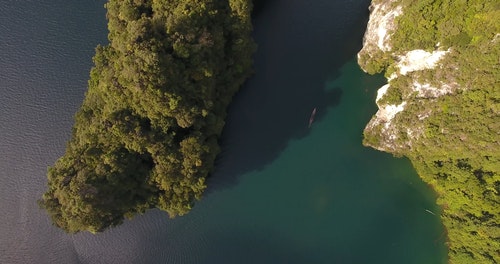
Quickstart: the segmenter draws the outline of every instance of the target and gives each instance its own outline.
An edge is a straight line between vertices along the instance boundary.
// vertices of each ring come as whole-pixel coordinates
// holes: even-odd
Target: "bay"
[[[234,99],[221,142],[223,150],[217,161],[216,170],[208,181],[209,187],[203,199],[184,217],[169,220],[166,213],[154,210],[98,235],[84,234],[68,235],[52,226],[46,214],[36,206],[36,201],[46,188],[46,169],[62,154],[71,129],[73,115],[83,99],[94,46],[106,43],[106,23],[102,1],[8,1],[0,7],[0,124],[0,204],[2,211],[0,233],[0,263],[416,263],[446,263],[443,229],[438,217],[427,212],[439,213],[432,190],[420,181],[409,162],[362,146],[362,129],[376,110],[374,102],[376,90],[384,81],[381,76],[369,76],[361,72],[355,62],[367,21],[369,0],[326,1],[272,0],[259,2],[254,21],[255,39],[259,46],[255,58],[255,74]],[[315,121],[309,129],[308,122],[313,107],[317,109]]]

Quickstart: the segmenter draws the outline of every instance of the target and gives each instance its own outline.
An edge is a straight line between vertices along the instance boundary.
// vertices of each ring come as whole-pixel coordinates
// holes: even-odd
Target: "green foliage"
[[[424,0],[420,1],[400,0],[398,4],[403,5],[403,14],[396,19],[397,28],[391,38],[393,55],[400,55],[414,49],[435,50],[450,50],[435,69],[414,72],[390,80],[391,88],[379,103],[407,102],[405,109],[390,122],[402,133],[390,145],[410,147],[393,151],[409,157],[422,179],[431,185],[438,195],[437,203],[443,207],[442,220],[447,230],[450,263],[500,263],[500,158],[500,70],[499,66],[500,48],[500,6],[497,1],[465,0]],[[454,91],[445,95],[418,97],[410,93],[413,81],[440,89],[444,84]],[[384,134],[376,128],[365,132],[365,143],[374,146],[383,144]],[[394,65],[388,60],[363,63],[367,64],[386,65],[386,77],[396,70]],[[405,133],[410,129],[413,134]]]
[[[385,53],[381,51],[377,51],[376,53],[368,53],[368,52],[360,54],[360,56],[358,59],[358,63],[360,64],[361,68],[365,70],[366,72],[370,74],[375,74],[380,73],[388,66],[391,61],[391,59],[388,53]]]
[[[215,158],[219,151],[217,140],[223,128],[226,108],[232,97],[251,72],[251,55],[255,48],[250,36],[252,27],[250,21],[251,2],[244,0],[228,0],[224,1],[206,0],[161,1],[156,0],[111,0],[106,4],[110,45],[97,47],[86,96],[80,109],[76,115],[71,139],[68,143],[66,153],[48,171],[48,190],[43,196],[39,203],[50,215],[55,225],[71,233],[82,231],[99,232],[122,223],[124,218],[130,218],[151,208],[158,208],[167,212],[172,217],[188,213],[196,200],[200,199],[205,188],[205,179],[211,171]]]
[[[463,0],[421,0],[417,2],[410,0],[399,0],[400,4],[404,6],[404,15],[396,18],[397,28],[396,32],[391,37],[394,51],[406,51],[416,49],[433,49],[439,43],[446,48],[451,46],[456,47],[465,47],[473,41],[491,41],[495,35],[500,32],[498,21],[500,14],[500,9],[497,2],[476,0],[471,1]]]
[[[381,105],[398,105],[402,103],[402,93],[401,89],[390,87],[389,87],[386,92],[383,96],[378,102]]]

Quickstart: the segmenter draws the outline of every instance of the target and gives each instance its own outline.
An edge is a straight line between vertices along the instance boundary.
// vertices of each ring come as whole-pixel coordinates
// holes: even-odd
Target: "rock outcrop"
[[[365,128],[365,144],[379,150],[393,153],[399,155],[411,149],[412,141],[422,135],[423,126],[422,121],[431,114],[428,107],[419,107],[420,111],[410,113],[414,116],[418,116],[416,123],[412,123],[412,128],[400,123],[405,122],[410,118],[405,117],[405,110],[410,104],[422,106],[429,103],[429,99],[436,98],[443,95],[453,93],[459,86],[442,82],[437,84],[435,79],[430,80],[418,74],[429,70],[440,69],[440,62],[451,50],[441,50],[436,42],[436,49],[431,52],[419,49],[405,51],[400,50],[394,51],[391,36],[397,29],[396,18],[402,14],[403,7],[401,1],[387,0],[384,1],[372,1],[370,8],[371,13],[364,39],[362,50],[358,54],[358,63],[364,71],[372,74],[387,69],[386,74],[391,73],[387,77],[388,83],[378,90],[376,102],[379,109]],[[403,117],[395,120],[398,115]],[[411,83],[408,76],[412,79]]]

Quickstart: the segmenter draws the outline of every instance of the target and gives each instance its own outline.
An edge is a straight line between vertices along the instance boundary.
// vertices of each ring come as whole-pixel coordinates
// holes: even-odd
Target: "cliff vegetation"
[[[434,189],[437,195],[437,202],[442,208],[441,217],[448,234],[449,258],[451,263],[500,263],[500,49],[500,3],[496,1],[468,0],[425,0],[417,1],[403,0],[385,1],[373,0],[369,27],[372,31],[366,33],[364,49],[359,53],[358,60],[363,69],[370,73],[384,72],[389,84],[380,90],[377,99],[379,110],[364,130],[364,144],[400,156],[408,156],[422,179]]]

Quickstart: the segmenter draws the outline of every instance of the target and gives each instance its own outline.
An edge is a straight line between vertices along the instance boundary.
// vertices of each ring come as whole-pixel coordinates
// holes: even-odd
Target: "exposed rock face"
[[[364,46],[362,52],[372,53],[378,49],[381,51],[386,52],[391,50],[390,40],[390,36],[394,30],[394,21],[397,16],[401,15],[402,11],[401,6],[393,6],[396,1],[390,0],[384,1],[372,1],[370,8],[371,13],[365,36]]]
[[[432,52],[428,52],[423,50],[411,50],[404,55],[398,57],[397,67],[399,70],[399,74],[404,75],[410,72],[428,69],[433,69],[444,55],[450,51],[443,51],[437,50]]]
[[[390,37],[395,29],[394,19],[402,13],[402,7],[396,5],[397,0],[380,0],[378,1],[372,1],[370,8],[371,13],[364,38],[364,44],[362,49],[358,54],[358,61],[364,70],[371,73],[379,72],[383,69],[381,68],[372,69],[371,61],[375,60],[376,61],[381,60],[392,48],[390,42]]]
[[[388,78],[388,83],[378,90],[376,102],[379,110],[365,128],[365,144],[379,150],[397,154],[401,154],[411,149],[413,141],[422,135],[423,123],[413,122],[411,128],[402,124],[399,120],[408,121],[409,117],[404,117],[406,108],[416,105],[428,104],[434,98],[453,93],[458,86],[442,82],[436,83],[435,79],[429,80],[424,77],[419,77],[419,73],[440,68],[440,62],[451,50],[440,50],[438,42],[435,50],[431,52],[419,49],[406,51],[394,51],[390,36],[397,30],[396,18],[402,14],[404,8],[394,0],[372,1],[370,8],[371,12],[365,35],[362,49],[358,54],[358,62],[364,71],[370,73],[379,72],[385,68],[394,69]],[[413,120],[422,121],[432,113],[432,108],[420,107],[420,111],[416,113],[412,109]],[[371,141],[370,138],[378,138]]]

